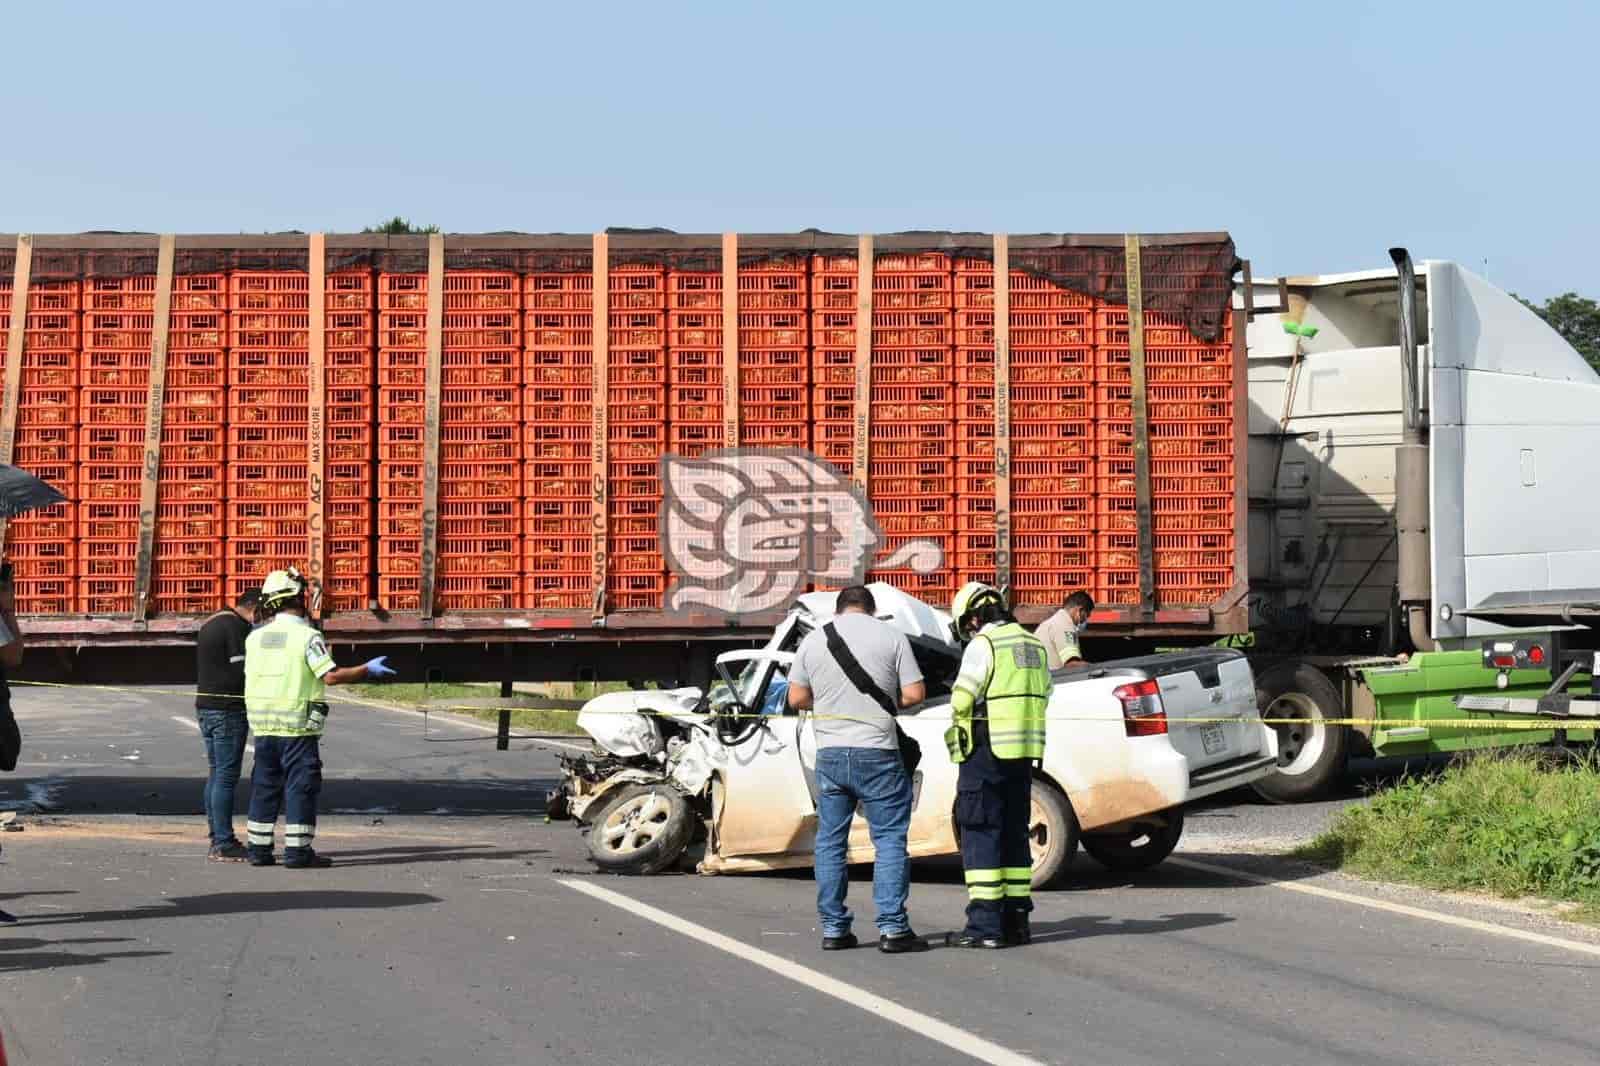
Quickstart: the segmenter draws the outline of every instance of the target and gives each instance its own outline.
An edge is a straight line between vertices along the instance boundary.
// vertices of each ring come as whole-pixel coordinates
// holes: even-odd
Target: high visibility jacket
[[[336,666],[320,633],[303,618],[282,613],[250,634],[246,641],[245,676],[245,703],[250,729],[258,736],[300,737],[321,735],[325,716],[323,677]]]
[[[952,760],[962,763],[970,752],[975,738],[974,721],[984,720],[991,752],[998,759],[1042,759],[1046,734],[1046,710],[1052,690],[1044,645],[1016,622],[987,626],[968,646],[951,696],[952,728],[946,737]]]

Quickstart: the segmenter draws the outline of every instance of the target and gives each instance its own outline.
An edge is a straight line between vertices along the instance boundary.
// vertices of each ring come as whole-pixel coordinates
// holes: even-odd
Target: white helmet
[[[286,570],[277,570],[270,573],[263,583],[260,594],[262,608],[274,609],[304,594],[306,590],[305,581],[297,569],[291,567]]]
[[[971,581],[962,586],[953,599],[950,612],[952,617],[951,630],[958,643],[965,643],[969,638],[965,624],[968,617],[984,606],[998,606],[1003,610],[1005,605],[1004,598],[998,589],[983,582]]]

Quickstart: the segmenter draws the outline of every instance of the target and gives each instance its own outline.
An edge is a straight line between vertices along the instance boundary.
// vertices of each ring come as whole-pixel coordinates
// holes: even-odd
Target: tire
[[[586,839],[592,862],[604,872],[627,875],[653,874],[670,868],[681,856],[691,839],[695,818],[687,799],[681,792],[664,783],[627,785],[619,790],[590,821]]]
[[[1032,780],[1029,832],[1032,855],[1031,888],[1044,891],[1059,882],[1069,868],[1078,846],[1079,832],[1076,816],[1066,795],[1049,780],[1036,777]]]
[[[1340,693],[1324,673],[1309,664],[1293,661],[1272,665],[1256,681],[1257,697],[1262,719],[1295,720],[1271,726],[1279,735],[1279,764],[1277,773],[1252,784],[1258,794],[1271,802],[1294,803],[1319,797],[1327,793],[1344,774],[1351,734],[1347,726],[1325,724],[1325,720],[1345,717]]]
[[[1126,831],[1111,833],[1084,833],[1081,839],[1085,851],[1099,863],[1114,872],[1125,873],[1147,870],[1165,860],[1175,848],[1181,836],[1184,822],[1182,809],[1174,808],[1160,814],[1163,824],[1141,823]]]

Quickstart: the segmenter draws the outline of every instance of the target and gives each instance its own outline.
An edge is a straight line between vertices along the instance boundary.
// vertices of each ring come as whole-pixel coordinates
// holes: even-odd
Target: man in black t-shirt
[[[206,749],[209,768],[204,798],[210,837],[209,860],[243,862],[249,854],[236,837],[233,826],[234,794],[240,773],[248,729],[243,698],[244,688],[245,641],[251,630],[260,593],[252,588],[240,595],[234,607],[217,612],[203,623],[197,636],[197,718]]]

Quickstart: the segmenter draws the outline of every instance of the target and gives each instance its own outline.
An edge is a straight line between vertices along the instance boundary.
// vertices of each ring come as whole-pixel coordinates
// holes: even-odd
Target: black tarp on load
[[[1144,234],[1141,249],[1144,310],[1180,316],[1199,341],[1212,344],[1220,338],[1230,306],[1232,278],[1240,265],[1227,233]],[[1121,235],[1030,234],[1009,236],[1010,267],[1113,305],[1127,303],[1125,238]],[[591,273],[593,238],[587,234],[448,234],[445,239],[446,270],[503,270],[518,273]],[[40,281],[155,274],[158,237],[153,234],[98,233],[67,236],[35,236],[31,276]],[[177,236],[174,269],[179,275],[233,271],[302,271],[308,268],[307,234]],[[721,270],[721,236],[616,228],[609,231],[611,264],[648,264],[676,270],[713,271]],[[331,234],[326,237],[326,269],[422,273],[429,267],[427,235]],[[853,258],[859,246],[856,236],[811,230],[793,234],[740,234],[741,266],[814,253]],[[958,258],[993,260],[992,234],[916,231],[873,236],[875,256],[935,252]],[[0,235],[0,286],[9,287],[15,266],[16,235]]]

